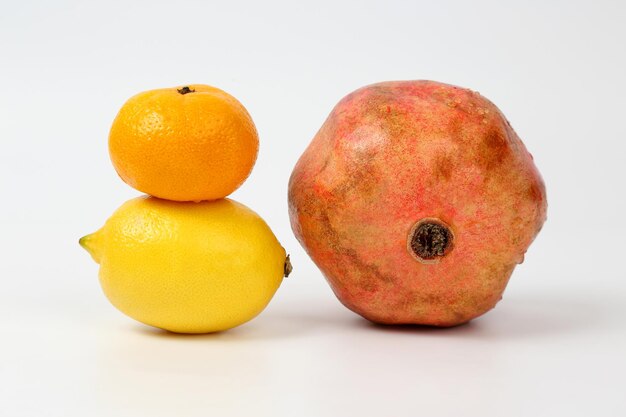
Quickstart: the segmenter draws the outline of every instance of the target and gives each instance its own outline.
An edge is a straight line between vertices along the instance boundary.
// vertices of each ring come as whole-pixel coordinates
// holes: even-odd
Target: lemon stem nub
[[[289,276],[293,269],[292,265],[290,261],[290,255],[287,255],[284,265],[284,277],[286,278]]]

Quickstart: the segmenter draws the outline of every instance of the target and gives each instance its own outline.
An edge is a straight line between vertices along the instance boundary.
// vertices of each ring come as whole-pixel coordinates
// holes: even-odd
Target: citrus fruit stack
[[[135,95],[124,104],[114,121],[109,136],[109,152],[116,171],[127,184],[149,195],[132,199],[121,206],[97,232],[81,238],[80,243],[100,266],[99,278],[104,292],[113,305],[129,316],[146,324],[179,333],[205,333],[229,329],[250,320],[263,310],[291,269],[289,257],[263,219],[244,205],[225,197],[238,188],[250,174],[258,153],[258,135],[252,119],[241,103],[223,90],[204,85],[188,85],[182,87],[153,90]]]

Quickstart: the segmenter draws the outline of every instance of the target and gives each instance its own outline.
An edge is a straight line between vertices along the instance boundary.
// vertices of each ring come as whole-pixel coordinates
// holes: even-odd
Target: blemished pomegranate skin
[[[492,309],[501,298],[515,266],[523,261],[525,253],[546,220],[547,204],[545,186],[529,152],[499,109],[480,94],[463,88],[431,81],[398,81],[380,83],[364,87],[348,95],[338,103],[295,166],[289,182],[289,211],[292,228],[297,238],[328,281],[339,300],[349,309],[374,322],[386,324],[417,324],[437,326],[452,326],[464,323]]]

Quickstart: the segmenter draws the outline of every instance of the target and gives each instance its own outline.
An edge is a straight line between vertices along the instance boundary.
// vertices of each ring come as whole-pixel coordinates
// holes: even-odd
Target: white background
[[[626,335],[625,206],[626,106],[625,3],[619,1],[437,2],[400,1],[290,2],[117,2],[0,2],[0,416],[419,416],[625,416]],[[514,275],[503,300],[491,313],[467,325],[447,330],[375,327],[341,306],[289,230],[285,189],[292,167],[337,100],[364,84],[396,79],[433,79],[472,88],[494,101],[508,117],[532,153],[547,183],[549,204],[548,222]],[[261,138],[260,158],[248,182],[232,196],[262,214],[291,254],[296,272],[284,282],[267,310],[255,320],[227,333],[202,336],[177,336],[139,325],[110,306],[98,286],[97,266],[77,244],[78,237],[98,229],[115,208],[138,194],[118,179],[107,154],[107,131],[122,102],[140,90],[202,82],[225,89],[243,102],[255,119]]]

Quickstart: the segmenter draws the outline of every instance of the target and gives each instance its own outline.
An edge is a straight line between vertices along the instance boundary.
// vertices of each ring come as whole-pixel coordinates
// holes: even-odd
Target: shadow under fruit
[[[479,94],[466,89],[430,81],[400,81],[370,85],[348,95],[336,106],[294,168],[289,185],[289,212],[294,233],[326,278],[340,301],[353,311],[374,322],[389,324],[412,323],[439,326],[452,326],[466,322],[492,309],[499,300],[516,265],[522,262],[526,251],[545,221],[547,208],[545,186],[529,152],[498,108]]]

